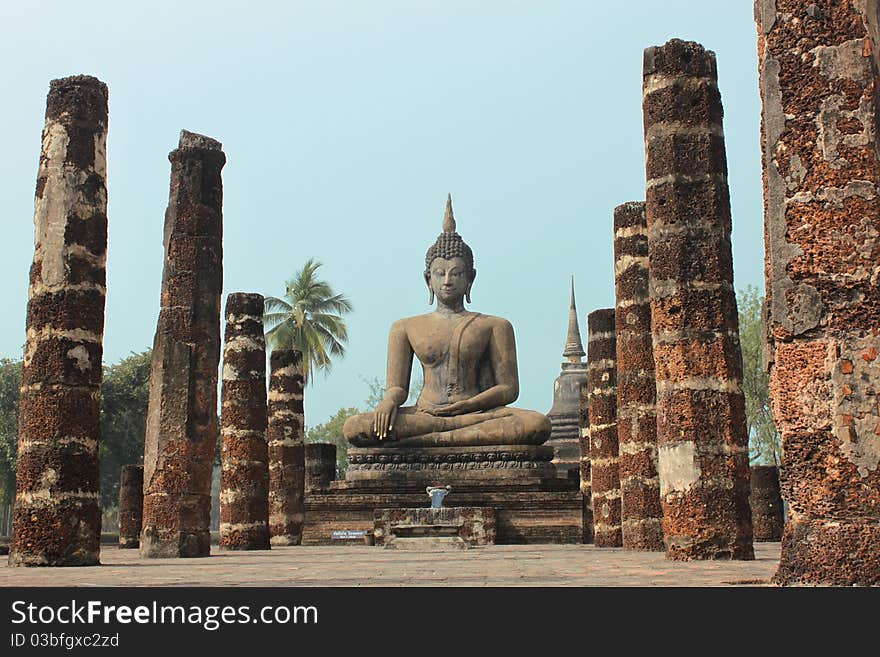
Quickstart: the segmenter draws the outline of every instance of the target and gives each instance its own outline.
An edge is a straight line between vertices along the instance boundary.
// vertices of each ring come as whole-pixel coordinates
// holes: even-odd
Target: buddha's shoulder
[[[478,321],[484,325],[489,327],[507,330],[512,330],[512,325],[508,319],[502,317],[480,313],[476,321]]]

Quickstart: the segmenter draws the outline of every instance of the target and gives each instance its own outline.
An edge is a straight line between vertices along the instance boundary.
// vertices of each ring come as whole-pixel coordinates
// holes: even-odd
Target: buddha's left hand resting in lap
[[[348,441],[357,447],[428,447],[541,444],[550,436],[550,420],[541,413],[509,407],[517,398],[519,391],[516,352],[513,328],[507,320],[466,310],[464,300],[470,301],[470,292],[476,275],[472,251],[455,230],[451,201],[448,197],[442,232],[426,254],[425,280],[430,290],[431,304],[436,297],[437,305],[435,312],[399,320],[392,325],[389,338],[386,389],[384,397],[373,412],[350,417],[345,423],[343,433]],[[424,370],[424,386],[414,407],[401,407],[408,396],[414,354]]]

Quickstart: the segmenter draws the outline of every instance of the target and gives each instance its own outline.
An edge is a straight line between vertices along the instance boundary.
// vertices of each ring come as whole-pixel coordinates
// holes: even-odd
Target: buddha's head
[[[470,303],[470,292],[476,273],[472,251],[457,232],[451,204],[451,195],[448,195],[443,223],[443,231],[426,253],[424,278],[430,291],[429,303],[433,304],[435,295],[445,304],[455,303],[463,297]]]

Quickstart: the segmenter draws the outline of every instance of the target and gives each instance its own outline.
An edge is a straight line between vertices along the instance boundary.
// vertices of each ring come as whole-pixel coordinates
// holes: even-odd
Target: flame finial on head
[[[453,213],[451,197],[451,193],[448,193],[442,227],[442,231],[445,233],[456,233],[456,225]]]

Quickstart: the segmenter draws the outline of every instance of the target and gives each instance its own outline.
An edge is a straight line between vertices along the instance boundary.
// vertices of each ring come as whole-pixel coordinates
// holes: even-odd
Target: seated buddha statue
[[[424,277],[430,292],[430,304],[436,299],[436,309],[432,312],[395,321],[390,330],[387,363],[386,393],[374,412],[352,416],[344,423],[343,432],[347,440],[356,447],[435,447],[513,445],[537,445],[546,441],[552,431],[549,419],[541,413],[510,407],[519,394],[517,360],[513,328],[506,319],[466,310],[476,273],[472,251],[457,232],[449,196],[443,221],[443,231],[426,253]],[[408,396],[414,354],[423,367],[424,386],[414,406],[401,406]]]

